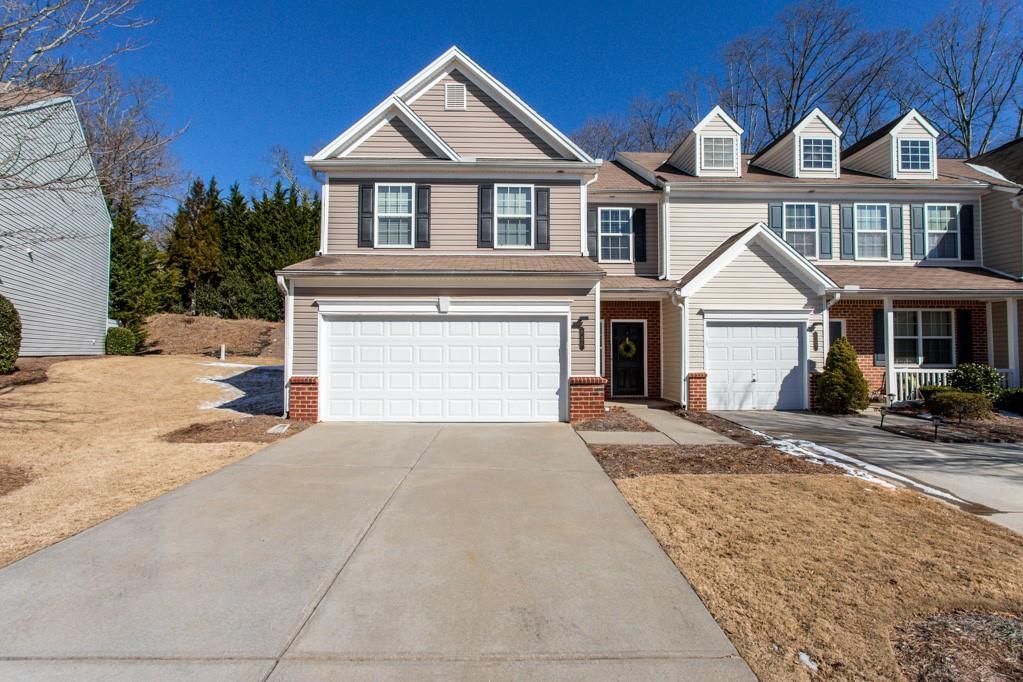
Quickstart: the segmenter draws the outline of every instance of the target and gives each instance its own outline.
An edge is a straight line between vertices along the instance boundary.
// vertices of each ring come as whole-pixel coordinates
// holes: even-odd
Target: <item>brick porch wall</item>
[[[884,384],[885,366],[874,366],[873,353],[873,310],[885,308],[882,300],[856,301],[841,300],[830,309],[830,320],[845,319],[846,335],[857,353],[857,360],[871,390],[880,389]],[[941,300],[902,300],[893,302],[894,309],[931,309],[936,308],[957,310],[966,309],[971,310],[972,332],[972,355],[975,362],[988,363],[986,303],[981,301]],[[957,345],[955,350],[956,358],[963,357],[962,349]]]
[[[707,373],[703,372],[693,372],[688,374],[688,394],[687,398],[686,409],[693,412],[705,412],[707,409]]]
[[[318,377],[306,376],[292,376],[289,383],[289,417],[293,420],[314,422],[318,422]]]
[[[613,351],[611,341],[611,320],[645,320],[647,333],[647,397],[654,398],[661,398],[661,342],[660,301],[641,301],[607,300],[601,299],[601,317],[603,348],[603,373],[607,381],[604,390],[605,399],[611,399],[611,357]]]
[[[571,422],[596,418],[604,415],[605,409],[604,400],[606,379],[598,376],[574,376],[569,378],[570,389],[569,404]]]

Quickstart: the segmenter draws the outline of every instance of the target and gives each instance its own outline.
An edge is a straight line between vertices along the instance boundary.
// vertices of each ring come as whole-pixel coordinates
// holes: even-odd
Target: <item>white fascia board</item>
[[[446,177],[468,179],[481,178],[485,175],[493,179],[504,178],[571,181],[588,177],[590,172],[597,170],[597,166],[571,161],[556,162],[552,161],[508,160],[460,161],[421,159],[350,158],[318,160],[313,157],[305,157],[305,162],[311,169],[326,173],[329,178],[365,177],[367,172],[372,172],[373,176],[381,178],[409,177],[409,173],[416,173],[418,177]]]
[[[7,115],[22,113],[38,109],[69,103],[73,104],[73,100],[70,96],[64,95],[56,95],[50,98],[33,101],[32,102],[3,109],[0,113]]]
[[[797,134],[801,133],[803,128],[815,117],[822,121],[829,130],[839,138],[843,134],[841,129],[819,108],[816,108],[802,119],[800,123],[795,128],[793,132]]]
[[[437,153],[453,161],[461,161],[461,157],[431,128],[413,111],[402,101],[394,96],[390,96],[324,148],[311,158],[316,161],[327,160],[336,156],[344,157],[354,150],[385,123],[395,116],[402,119],[413,131]]]
[[[813,310],[803,308],[793,309],[778,309],[770,308],[758,309],[754,308],[742,309],[721,308],[721,309],[701,307],[706,322],[718,321],[769,322],[806,322]]]
[[[642,178],[656,187],[663,187],[664,183],[656,177],[653,171],[651,171],[632,160],[624,156],[618,156],[615,160],[625,166],[630,170],[638,175]]]
[[[925,129],[929,134],[935,138],[939,137],[940,133],[934,126],[915,109],[911,109],[894,127],[890,133],[891,136],[894,137],[900,134],[902,129],[910,119],[915,118]]]
[[[538,315],[567,315],[571,311],[571,300],[482,300],[453,298],[445,296],[418,299],[316,299],[315,303],[321,315],[391,315],[395,314],[513,316]]]
[[[966,165],[973,169],[990,176],[1002,182],[1015,186],[1015,187],[1000,188],[1010,191],[1012,191],[1020,186],[1007,178],[1003,174],[992,168],[978,164],[966,162]],[[993,189],[1001,189],[994,186]]]
[[[702,132],[704,126],[710,119],[716,116],[722,118],[725,122],[736,134],[741,136],[744,131],[719,105],[716,105],[697,125],[693,127],[693,131]]]

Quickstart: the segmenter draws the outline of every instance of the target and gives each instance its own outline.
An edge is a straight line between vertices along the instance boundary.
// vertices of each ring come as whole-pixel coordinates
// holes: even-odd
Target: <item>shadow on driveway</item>
[[[229,386],[242,394],[224,403],[217,406],[221,409],[227,409],[249,415],[281,415],[283,411],[283,365],[254,367],[227,378],[217,379],[216,383]]]

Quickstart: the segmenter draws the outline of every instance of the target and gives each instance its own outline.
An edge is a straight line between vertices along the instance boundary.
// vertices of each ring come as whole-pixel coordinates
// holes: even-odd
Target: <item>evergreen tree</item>
[[[175,215],[168,245],[168,264],[180,272],[183,284],[181,288],[181,302],[188,311],[196,312],[196,290],[201,284],[204,290],[218,286],[224,269],[220,243],[222,217],[222,203],[215,179],[211,179],[208,187],[198,178],[192,185],[188,194]],[[213,310],[204,310],[200,312],[217,312]],[[209,297],[203,296],[205,302]]]
[[[126,198],[111,207],[112,219],[109,294],[109,316],[133,332],[140,343],[144,338],[146,317],[156,312],[159,304],[158,286],[161,256],[156,246],[147,237],[147,227],[139,222],[130,199]]]
[[[825,364],[825,369],[817,384],[817,407],[825,412],[836,414],[852,413],[865,409],[869,404],[869,392],[867,383],[857,363],[855,349],[844,335],[835,340],[830,347]]]

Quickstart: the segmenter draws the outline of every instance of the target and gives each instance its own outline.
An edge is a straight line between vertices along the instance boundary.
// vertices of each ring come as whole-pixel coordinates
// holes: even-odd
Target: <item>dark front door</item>
[[[612,322],[611,336],[612,380],[612,394],[620,396],[640,396],[644,394],[644,366],[645,350],[644,327],[642,323],[634,322]]]

